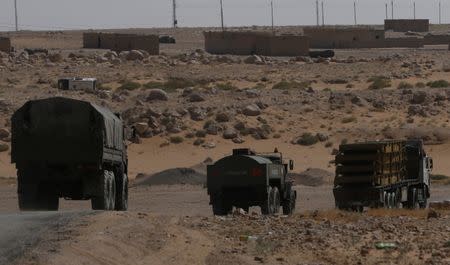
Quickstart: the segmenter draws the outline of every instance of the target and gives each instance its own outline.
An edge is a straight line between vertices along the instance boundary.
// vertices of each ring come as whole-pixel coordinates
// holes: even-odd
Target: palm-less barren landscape
[[[369,140],[422,138],[429,155],[435,159],[430,201],[450,200],[450,84],[450,53],[448,45],[428,46],[418,49],[368,49],[336,50],[336,57],[329,59],[314,59],[307,57],[277,57],[210,55],[204,51],[202,31],[210,29],[182,28],[175,29],[122,30],[122,32],[168,34],[176,38],[177,44],[162,44],[159,56],[149,56],[143,52],[120,54],[104,50],[82,49],[82,31],[9,33],[16,52],[10,54],[0,53],[0,129],[1,147],[0,162],[0,264],[443,264],[450,264],[450,214],[448,210],[367,210],[361,214],[335,210],[332,190],[334,171],[334,153],[341,143]],[[129,212],[90,211],[90,202],[61,201],[60,212],[18,213],[15,168],[10,162],[10,118],[13,112],[28,100],[58,95],[91,101],[121,113],[127,125],[136,127],[139,137],[128,144],[130,188]],[[226,217],[213,217],[204,185],[206,164],[228,155],[235,147],[249,147],[259,151],[272,151],[277,148],[295,162],[294,176],[298,198],[294,216],[261,217],[258,208],[251,208],[249,213],[236,212]],[[57,90],[58,77],[97,77],[101,87],[95,92]],[[25,53],[24,48],[45,48],[49,53]],[[296,27],[285,27],[278,31],[298,31]],[[440,26],[434,30],[448,32],[449,27]],[[379,243],[392,243],[393,247],[380,247]]]

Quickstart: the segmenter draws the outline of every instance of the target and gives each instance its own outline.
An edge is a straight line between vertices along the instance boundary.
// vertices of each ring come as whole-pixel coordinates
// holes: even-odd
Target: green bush
[[[170,137],[170,142],[176,144],[182,143],[184,140],[184,138],[180,136],[174,136]]]
[[[373,77],[368,80],[369,82],[373,82],[369,85],[368,89],[375,90],[389,87],[391,86],[391,82],[388,78],[380,76],[375,76],[377,77]]]
[[[277,83],[278,84],[273,85],[272,89],[284,90],[295,89],[303,89],[308,87],[311,83],[312,82],[302,81],[304,82],[290,81],[283,80]]]
[[[403,81],[401,82],[400,82],[397,88],[400,89],[412,89],[414,86],[411,84]]]
[[[153,81],[151,81],[143,85],[144,88],[149,89],[162,89],[164,88],[164,84],[161,82]]]
[[[319,140],[317,136],[310,133],[303,133],[297,140],[297,144],[305,146],[310,146],[316,144]]]
[[[130,81],[124,81],[121,86],[118,87],[119,90],[135,90],[140,88],[141,86],[141,84],[136,82]]]
[[[450,83],[448,81],[444,80],[438,80],[436,81],[431,81],[427,83],[427,87],[428,86],[432,88],[443,88],[450,87]]]
[[[342,118],[341,122],[345,124],[346,123],[356,122],[357,120],[358,119],[354,116],[348,116],[343,118]]]
[[[225,90],[227,91],[231,90],[235,90],[238,88],[235,86],[230,82],[225,82],[227,83],[222,83],[216,84],[216,87],[221,90]]]
[[[425,83],[421,82],[417,82],[415,85],[416,88],[425,88],[426,87]]]

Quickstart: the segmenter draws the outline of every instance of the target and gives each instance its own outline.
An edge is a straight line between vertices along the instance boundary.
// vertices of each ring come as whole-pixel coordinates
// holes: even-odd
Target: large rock
[[[257,105],[253,104],[246,106],[242,111],[243,114],[247,116],[257,116],[261,114],[261,110]]]
[[[414,93],[412,98],[411,101],[412,104],[421,104],[425,103],[425,102],[427,98],[427,93],[423,91],[418,91]]]
[[[0,141],[0,152],[5,152],[9,150],[9,145],[7,143]]]
[[[49,54],[48,57],[49,61],[53,63],[62,62],[63,58],[61,54],[59,53],[52,53],[54,54]]]
[[[195,107],[192,107],[188,109],[191,119],[195,121],[201,121],[205,119],[206,117],[207,116],[205,111],[199,108]]]
[[[238,135],[237,131],[231,128],[226,129],[223,133],[223,138],[226,139],[233,139],[237,137]]]
[[[200,102],[205,101],[205,100],[204,96],[197,92],[194,92],[189,95],[189,101],[192,102]]]
[[[260,57],[256,55],[254,55],[247,57],[244,61],[244,63],[249,64],[262,64],[264,63],[261,57]]]
[[[136,50],[132,50],[127,54],[126,58],[129,62],[130,61],[142,60],[146,58],[144,54],[140,51]]]
[[[139,122],[134,125],[136,132],[139,136],[143,136],[147,130],[148,130],[149,126],[147,122]]]
[[[0,139],[4,139],[10,137],[10,131],[6,128],[1,128],[0,131]]]
[[[159,100],[163,101],[167,101],[168,99],[168,94],[164,91],[160,89],[151,89],[148,95],[147,100],[148,101]]]
[[[230,121],[231,118],[230,115],[224,112],[221,112],[217,114],[215,120],[218,122],[226,122]]]

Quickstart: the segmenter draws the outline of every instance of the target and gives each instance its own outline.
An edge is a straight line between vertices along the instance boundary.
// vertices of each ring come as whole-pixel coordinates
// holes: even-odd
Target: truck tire
[[[223,216],[227,215],[231,212],[232,208],[232,206],[228,205],[223,202],[223,199],[215,199],[212,204],[213,214],[219,216]]]
[[[288,194],[288,198],[283,204],[283,214],[286,215],[290,215],[294,213],[296,204],[296,196],[295,191],[291,190],[290,190]]]
[[[120,211],[126,211],[128,208],[128,178],[126,174],[122,172],[122,173],[117,175],[116,182],[116,189],[115,206],[115,210]]]
[[[59,207],[59,197],[55,190],[51,187],[46,188],[38,182],[33,180],[30,173],[35,170],[18,170],[17,174],[18,176],[18,199],[19,209],[22,211],[57,211]]]
[[[272,197],[273,195],[272,203],[273,201],[272,206],[273,210],[272,211],[273,214],[279,213],[279,212],[281,205],[281,200],[279,191],[277,187],[274,187],[272,190]]]
[[[383,192],[383,204],[384,208],[387,208],[385,209],[389,208],[390,204],[389,206],[390,201],[390,197],[389,194],[391,194],[387,192]]]
[[[96,196],[91,199],[91,205],[93,210],[114,210],[115,206],[116,189],[114,173],[111,171],[103,170],[103,171],[99,179],[99,192],[100,196]]]
[[[419,200],[418,205],[419,203],[419,208],[421,209],[425,209],[427,207],[427,203],[426,188],[423,188],[422,191],[422,198],[423,196],[422,200]]]
[[[274,208],[272,207],[273,201],[272,203],[273,196],[273,192],[271,187],[269,187],[267,193],[266,198],[260,207],[261,207],[261,211],[262,215],[268,215],[273,214],[272,209]]]

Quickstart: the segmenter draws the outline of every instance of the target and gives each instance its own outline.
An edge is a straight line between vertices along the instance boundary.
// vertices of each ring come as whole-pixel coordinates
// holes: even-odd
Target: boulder
[[[192,107],[188,109],[191,119],[195,121],[201,121],[205,119],[206,117],[207,116],[205,111],[199,108],[193,107]]]
[[[244,63],[249,64],[262,64],[264,63],[261,57],[257,55],[253,55],[248,57],[244,60]]]
[[[226,129],[223,133],[223,138],[226,139],[233,139],[237,137],[238,135],[237,131],[232,128],[230,128]]]
[[[146,122],[139,122],[134,125],[136,132],[139,136],[143,136],[149,127],[148,123]]]
[[[49,54],[48,57],[49,61],[53,63],[62,62],[63,60],[63,58],[61,54],[59,53],[51,53],[53,54]]]
[[[411,103],[414,104],[421,104],[425,103],[427,97],[427,93],[424,91],[418,91],[414,93],[413,94],[413,98],[412,96]]]
[[[227,122],[231,120],[230,115],[224,112],[221,112],[217,114],[215,120],[218,122]]]
[[[253,104],[246,106],[242,111],[243,114],[247,116],[259,116],[261,114],[261,110],[257,105]]]
[[[131,61],[142,60],[146,58],[144,54],[140,51],[136,50],[131,50],[126,56],[126,60]]]
[[[189,95],[189,101],[192,102],[200,102],[205,101],[205,98],[201,94],[197,92],[194,92]]]
[[[10,137],[10,131],[6,128],[1,128],[0,131],[0,139],[2,139]]]
[[[167,101],[168,99],[168,95],[164,90],[158,89],[151,89],[147,97],[147,101],[152,101],[156,100]]]
[[[0,152],[5,152],[9,150],[9,145],[6,143],[2,141],[0,141]]]

